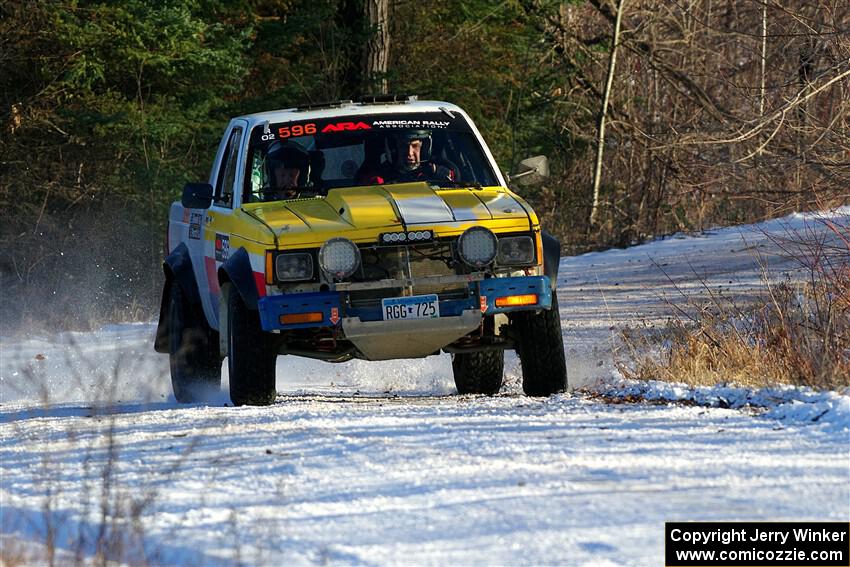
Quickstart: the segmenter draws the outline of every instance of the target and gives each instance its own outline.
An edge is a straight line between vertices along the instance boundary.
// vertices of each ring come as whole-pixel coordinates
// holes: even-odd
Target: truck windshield
[[[430,113],[414,113],[350,116],[266,124],[255,127],[251,133],[245,190],[247,202],[265,201],[326,194],[329,189],[423,181],[442,187],[473,186],[490,186],[498,184],[488,160],[469,125],[461,115]]]

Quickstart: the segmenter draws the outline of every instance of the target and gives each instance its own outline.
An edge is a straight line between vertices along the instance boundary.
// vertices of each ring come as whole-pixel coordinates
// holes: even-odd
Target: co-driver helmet
[[[406,130],[397,135],[397,139],[399,151],[403,147],[413,141],[419,140],[423,143],[420,151],[420,163],[431,161],[432,136],[430,130],[419,130]],[[397,160],[403,170],[412,170],[417,168],[420,164],[407,164],[403,155],[398,155]]]

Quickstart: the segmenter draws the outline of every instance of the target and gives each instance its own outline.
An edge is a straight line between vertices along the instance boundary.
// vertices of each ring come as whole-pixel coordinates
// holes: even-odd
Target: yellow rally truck
[[[220,387],[222,360],[226,356],[233,404],[267,405],[274,401],[276,356],[297,355],[332,362],[415,358],[450,352],[456,388],[462,394],[496,394],[502,385],[505,349],[516,349],[521,361],[524,393],[542,397],[564,390],[568,384],[555,285],[560,254],[559,241],[542,231],[532,207],[511,190],[482,137],[465,112],[454,104],[390,96],[357,102],[345,101],[249,115],[232,119],[223,136],[208,183],[190,183],[170,209],[164,287],[155,349],[169,355],[173,392],[178,402],[191,402]],[[545,157],[522,161],[517,181],[533,181],[548,174]]]

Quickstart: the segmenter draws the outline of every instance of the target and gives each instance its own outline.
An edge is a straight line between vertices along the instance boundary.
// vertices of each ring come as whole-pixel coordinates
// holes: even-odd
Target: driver
[[[431,132],[427,130],[410,130],[397,135],[395,141],[396,146],[395,159],[392,163],[384,164],[376,174],[367,176],[366,183],[377,184],[422,181],[453,181],[455,177],[454,171],[450,168],[438,164],[432,160],[432,143]]]
[[[271,150],[268,155],[270,175],[270,186],[264,193],[265,200],[291,199],[297,197],[300,191],[306,188],[309,175],[309,154],[299,145],[293,142],[287,142],[286,144]]]

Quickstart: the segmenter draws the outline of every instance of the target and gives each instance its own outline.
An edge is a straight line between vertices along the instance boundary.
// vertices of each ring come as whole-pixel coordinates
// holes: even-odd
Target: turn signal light
[[[534,305],[538,303],[538,294],[525,294],[523,295],[515,295],[496,298],[495,303],[496,307],[510,307],[530,305]]]
[[[543,266],[544,262],[544,250],[543,248],[541,232],[537,231],[534,236],[535,236],[536,250],[536,257],[538,266]]]
[[[265,257],[265,280],[267,285],[274,285],[274,254],[272,250],[267,250]]]
[[[281,315],[279,318],[280,323],[287,325],[294,324],[313,323],[322,322],[323,318],[323,312],[307,312],[309,313],[287,314]]]

